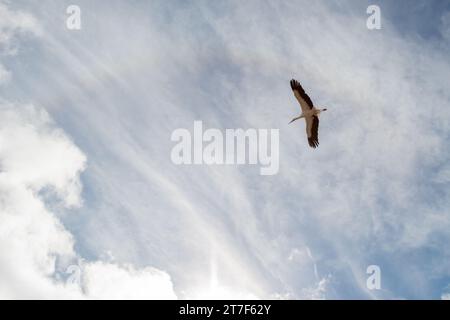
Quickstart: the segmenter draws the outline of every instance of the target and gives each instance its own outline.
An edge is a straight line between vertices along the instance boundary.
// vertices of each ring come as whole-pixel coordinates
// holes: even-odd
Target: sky
[[[450,152],[448,145],[450,130],[450,1],[262,1],[83,1],[0,1],[0,299],[330,299],[450,299]],[[178,165],[171,162],[172,134],[179,127],[192,131],[195,120],[201,120],[205,128],[279,129],[279,172],[265,177],[255,165]],[[300,81],[316,105],[328,108],[320,117],[319,149],[309,148],[303,122],[287,123],[301,111],[288,83],[292,77]],[[68,5],[77,5],[81,10],[81,30],[69,30],[66,25]],[[381,29],[369,30],[366,25],[368,5],[380,6]],[[381,288],[369,289],[367,267],[380,266]]]

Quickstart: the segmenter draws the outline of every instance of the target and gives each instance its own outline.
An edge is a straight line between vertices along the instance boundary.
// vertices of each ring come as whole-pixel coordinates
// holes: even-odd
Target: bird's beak
[[[289,123],[289,124],[295,121],[297,119],[292,119]]]

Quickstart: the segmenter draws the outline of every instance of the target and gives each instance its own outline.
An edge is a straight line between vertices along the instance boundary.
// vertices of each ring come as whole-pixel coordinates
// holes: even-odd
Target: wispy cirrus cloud
[[[84,176],[84,206],[74,215],[61,217],[66,228],[76,237],[78,250],[93,260],[109,249],[119,262],[156,266],[171,274],[178,297],[233,292],[252,297],[319,298],[345,298],[440,297],[450,278],[447,249],[449,220],[446,169],[449,157],[446,146],[449,129],[448,45],[399,33],[397,22],[389,19],[388,6],[382,6],[382,30],[368,31],[364,3],[348,1],[337,5],[325,2],[243,2],[208,3],[200,1],[185,5],[161,2],[127,4],[116,0],[108,3],[81,1],[83,29],[75,33],[62,28],[64,20],[47,19],[62,13],[67,3],[23,4],[43,25],[42,46],[35,45],[41,61],[29,69],[14,65],[14,76],[20,84],[9,84],[8,96],[26,98],[46,107],[63,129],[71,135],[90,161]],[[190,128],[196,119],[216,128],[280,128],[280,173],[266,180],[247,167],[175,167],[170,161],[170,133],[177,128]],[[306,146],[303,127],[285,125],[299,109],[287,83],[292,76],[301,80],[316,104],[328,106],[330,112],[322,118],[320,133],[321,147],[312,153]],[[379,264],[383,273],[383,291],[370,291],[365,287],[367,265]],[[23,62],[34,58],[22,55]]]

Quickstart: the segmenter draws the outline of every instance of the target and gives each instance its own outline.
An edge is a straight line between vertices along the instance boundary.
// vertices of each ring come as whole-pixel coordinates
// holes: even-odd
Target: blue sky
[[[48,233],[35,232],[43,246],[14,254],[2,253],[1,268],[12,272],[15,259],[36,277],[26,282],[18,271],[14,279],[23,284],[20,291],[13,281],[0,292],[1,297],[20,297],[26,294],[43,298],[73,294],[89,297],[157,297],[162,286],[165,297],[192,298],[204,297],[364,299],[440,299],[450,291],[449,237],[450,174],[448,138],[450,132],[449,89],[450,1],[390,1],[331,2],[217,1],[168,2],[164,1],[40,1],[1,1],[0,43],[2,47],[1,65],[8,75],[0,76],[1,110],[4,120],[0,138],[1,187],[29,198],[22,200],[12,192],[2,208],[5,228],[2,240],[4,246],[30,247],[35,240],[25,235],[9,238],[7,234],[28,234],[33,210],[23,204],[34,202],[44,217],[40,230],[52,227],[64,241],[46,239]],[[275,128],[280,130],[280,172],[273,176],[261,176],[256,166],[177,166],[170,161],[171,133],[178,128],[192,129],[194,120],[201,120],[207,128]],[[291,78],[299,79],[316,104],[329,109],[320,119],[320,148],[311,151],[304,135],[304,124],[286,125],[300,110],[288,84]],[[81,7],[82,30],[72,32],[65,27],[67,5],[76,4]],[[73,263],[81,266],[81,286],[69,289],[59,277]],[[381,6],[382,30],[366,29],[366,7],[371,4]],[[381,267],[382,290],[366,289],[366,267],[373,264]],[[20,213],[22,223],[6,219]],[[48,290],[39,290],[41,281],[47,281]],[[43,172],[28,176],[20,172]],[[119,277],[120,285],[109,284]],[[49,115],[45,122],[39,112]]]

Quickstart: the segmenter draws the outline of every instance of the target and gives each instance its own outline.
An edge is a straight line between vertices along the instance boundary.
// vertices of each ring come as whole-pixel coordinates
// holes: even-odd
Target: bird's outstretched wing
[[[308,142],[310,146],[310,147],[314,148],[318,147],[319,143],[318,137],[319,119],[316,115],[311,117],[307,117],[305,118],[306,122],[306,130],[308,138]]]
[[[294,79],[290,80],[290,84],[295,96],[299,102],[301,106],[303,112],[307,111],[313,108],[313,103],[310,98],[306,93],[300,83]]]

